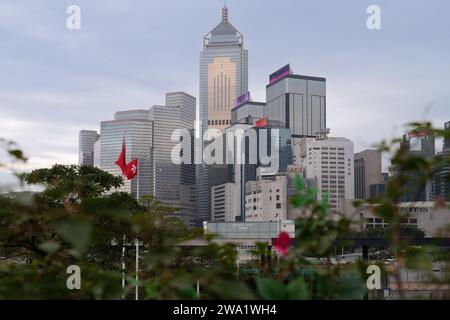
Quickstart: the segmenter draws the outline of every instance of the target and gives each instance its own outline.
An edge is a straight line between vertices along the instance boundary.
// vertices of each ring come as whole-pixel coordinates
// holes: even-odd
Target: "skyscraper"
[[[160,201],[174,208],[174,216],[178,217],[189,226],[193,226],[195,222],[195,169],[194,164],[175,164],[171,157],[174,146],[182,141],[172,141],[172,133],[177,129],[187,129],[191,135],[194,127],[196,99],[188,94],[181,92],[175,92],[166,94],[166,106],[154,106],[146,110],[134,110],[119,112],[115,114],[114,120],[101,122],[101,156],[100,165],[102,169],[115,175],[121,175],[120,168],[114,163],[120,151],[124,135],[127,147],[126,154],[127,162],[139,156],[139,175],[131,181],[126,180],[125,185],[120,191],[128,192],[135,196],[154,196]],[[193,147],[183,144],[183,153],[189,153],[192,161],[193,155]]]
[[[407,183],[402,186],[402,194],[400,198],[400,202],[411,202],[428,201],[431,193],[431,183],[425,174],[415,171],[405,172],[407,179]],[[402,145],[409,153],[411,155],[428,159],[435,155],[435,137],[425,130],[417,132],[415,131],[411,131],[404,135]]]
[[[211,128],[222,130],[231,124],[231,110],[235,99],[248,91],[248,52],[244,48],[244,36],[228,20],[228,9],[226,5],[222,10],[222,21],[203,38],[203,50],[200,54],[200,80],[199,107],[197,116],[199,136],[197,138],[203,139],[205,130]],[[210,198],[207,166],[197,165],[196,175],[197,183],[197,222],[200,226],[203,221],[211,219],[210,212]],[[198,159],[202,159],[201,155],[204,147],[201,143],[196,152]]]
[[[100,168],[114,175],[118,176],[122,175],[121,169],[114,163],[121,151],[122,143],[125,136],[126,150],[126,160],[129,161],[139,156],[139,173],[137,177],[131,181],[125,179],[124,184],[118,191],[131,193],[134,197],[141,196],[153,195],[154,190],[153,183],[153,176],[151,172],[151,162],[153,134],[153,121],[150,120],[148,110],[130,110],[130,111],[115,112],[114,120],[101,122],[100,157]]]
[[[449,151],[450,151],[450,137],[446,137],[444,140],[443,150],[444,152]],[[445,130],[447,132],[450,134],[450,121],[449,121],[444,124]]]
[[[203,38],[203,50],[200,55],[200,117],[203,128],[215,128],[221,130],[230,125],[231,121],[231,110],[236,98],[248,90],[248,52],[244,48],[244,36],[228,21],[228,7],[222,8],[222,21],[211,31]]]
[[[99,140],[100,136],[97,131],[87,130],[81,130],[79,133],[79,165],[94,166],[94,147],[95,143]]]
[[[381,152],[378,150],[365,150],[354,155],[355,189],[355,199],[365,200],[370,198],[371,191],[371,185],[382,184],[384,180],[382,173],[382,165]]]
[[[337,213],[341,204],[346,199],[354,199],[354,146],[352,141],[344,138],[331,137],[326,139],[306,138],[297,139],[294,145],[294,165],[303,167],[304,171],[304,177],[311,180],[316,179],[318,194],[318,200],[322,200],[326,195],[329,200],[330,212]]]
[[[326,129],[326,79],[322,78],[293,74],[289,64],[271,74],[269,83],[266,87],[266,102],[265,115],[271,123],[282,126],[291,130],[293,138],[306,137],[317,137]]]
[[[447,201],[450,201],[450,165],[445,164],[450,160],[450,138],[444,138],[443,150],[435,155],[435,159],[439,164],[439,162],[443,163],[434,168],[433,174],[431,180],[431,185],[430,200],[435,200],[439,198],[444,199]],[[446,131],[450,133],[450,121],[447,121],[444,126]]]
[[[178,129],[188,129],[191,133],[194,128],[196,100],[194,97],[182,92],[175,92],[166,94],[166,106],[153,106],[149,111],[149,116],[153,123],[152,162],[153,186],[153,195],[159,200],[166,204],[176,208],[175,215],[185,222],[186,225],[193,226],[195,222],[195,165],[192,163],[177,164],[173,163],[171,156],[173,148],[182,141],[171,141],[172,133]],[[191,145],[183,144],[183,153],[193,154],[193,149]],[[188,157],[192,160],[192,156]]]
[[[265,103],[259,102],[247,101],[247,102],[237,105],[233,109],[231,115],[232,116],[231,123],[232,125],[240,123],[252,124],[256,124],[256,120],[257,121],[264,117],[264,113]]]

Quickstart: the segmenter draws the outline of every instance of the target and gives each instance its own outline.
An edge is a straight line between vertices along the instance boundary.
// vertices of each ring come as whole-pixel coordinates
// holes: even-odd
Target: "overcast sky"
[[[46,167],[56,163],[77,163],[78,133],[80,129],[99,129],[99,121],[112,119],[114,111],[136,108],[147,108],[155,104],[163,104],[165,92],[182,90],[198,97],[199,52],[202,48],[202,38],[219,22],[223,1],[217,0],[0,0],[0,137],[16,140],[30,157],[29,168]],[[249,87],[255,100],[264,101],[268,74],[289,62],[296,74],[327,77],[327,124],[333,136],[343,136],[354,140],[356,151],[371,147],[374,143],[401,133],[403,124],[425,118],[440,126],[450,119],[450,0],[389,0],[307,0],[228,0],[231,23],[244,34],[246,47],[249,51]],[[372,4],[380,5],[382,30],[371,31],[366,27],[367,7]],[[71,3],[81,7],[81,30],[71,31],[66,28],[67,8]],[[5,175],[0,173],[0,179],[6,181]]]

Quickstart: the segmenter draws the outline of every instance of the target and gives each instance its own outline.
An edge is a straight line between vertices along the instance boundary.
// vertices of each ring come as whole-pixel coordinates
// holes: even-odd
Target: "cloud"
[[[100,121],[112,119],[114,111],[148,107],[155,104],[164,104],[164,92],[183,91],[198,96],[198,61],[204,35],[220,21],[220,1],[201,0],[133,1],[105,0],[93,1],[77,0],[82,10],[82,28],[78,33],[65,29],[66,7],[73,2],[64,0],[51,2],[4,0],[0,2],[0,101],[0,137],[15,139],[30,157],[29,169],[58,163],[77,163],[78,131],[82,129],[99,129]],[[246,1],[230,1],[230,21],[245,34],[245,44],[249,51],[249,84],[255,100],[265,100],[265,87],[269,73],[289,62],[299,74],[327,77],[327,121],[333,135],[344,136],[354,140],[356,152],[381,140],[402,132],[404,123],[420,119],[426,106],[432,104],[427,117],[439,125],[450,119],[450,93],[448,89],[450,76],[450,33],[446,13],[450,7],[449,1],[439,0],[430,3],[416,0],[406,1],[380,1],[383,27],[380,32],[369,32],[365,26],[367,2],[357,0],[348,1],[345,6],[335,1],[308,1],[286,0],[265,2],[250,0]]]

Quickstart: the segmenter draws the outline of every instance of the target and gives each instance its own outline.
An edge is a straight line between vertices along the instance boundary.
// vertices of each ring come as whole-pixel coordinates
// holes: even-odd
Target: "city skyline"
[[[147,13],[162,12],[177,19],[179,25],[198,16],[206,17],[199,22],[183,27],[183,33],[179,33],[180,27],[167,28],[171,19],[148,22],[136,8],[141,1],[130,4],[114,3],[109,8],[79,0],[82,13],[82,28],[78,32],[65,29],[65,2],[44,9],[37,5],[35,9],[43,15],[30,15],[32,10],[22,12],[19,5],[8,2],[0,4],[0,17],[7,22],[0,25],[0,34],[10,35],[19,30],[18,39],[26,40],[20,44],[10,40],[0,46],[19,51],[23,54],[0,56],[0,64],[12,77],[1,80],[0,105],[6,120],[0,125],[2,137],[16,140],[30,157],[29,168],[49,166],[55,163],[77,163],[77,134],[80,128],[99,130],[98,123],[116,111],[149,107],[155,104],[162,104],[161,97],[166,91],[183,90],[198,98],[198,53],[201,49],[201,34],[219,22],[222,2],[200,1],[187,4],[180,1],[154,5]],[[418,41],[407,34],[416,32],[416,37],[428,36],[428,28],[439,27],[442,22],[443,11],[414,1],[407,18],[399,6],[378,0],[383,16],[383,29],[376,31],[367,30],[365,23],[367,3],[351,4],[345,12],[336,11],[335,4],[325,2],[318,4],[288,1],[267,4],[260,10],[249,11],[257,2],[238,3],[233,1],[228,3],[232,22],[246,37],[246,47],[250,53],[249,87],[255,101],[265,101],[265,86],[268,82],[268,75],[286,63],[290,63],[297,73],[318,75],[327,78],[328,127],[332,128],[331,135],[349,138],[355,142],[355,151],[366,149],[382,139],[391,137],[396,126],[398,136],[400,126],[410,121],[419,120],[430,104],[434,103],[428,111],[428,117],[440,126],[448,119],[449,94],[444,91],[450,75],[440,72],[450,66],[448,44],[441,40],[449,31],[442,28],[432,37]],[[341,44],[329,34],[330,30],[322,25],[315,30],[304,31],[310,21],[304,12],[308,10],[322,9],[324,21],[332,25],[342,22],[341,28],[334,28],[331,34],[339,34],[338,40],[348,31],[354,46],[349,46],[348,39]],[[283,21],[272,21],[268,11],[292,7],[306,20],[299,19],[298,30],[283,29]],[[168,34],[144,35],[149,42],[140,51],[136,51],[140,46],[139,37],[129,32],[146,26],[150,31],[154,23]],[[129,13],[118,26],[112,22],[121,12]],[[416,48],[412,42],[429,44],[426,48]],[[179,48],[166,40],[165,35],[178,42]],[[395,44],[393,34],[405,36]],[[100,50],[106,59],[95,58],[91,55],[103,56],[94,50]],[[356,124],[348,118],[349,113],[359,120]],[[114,32],[115,37],[108,40],[102,37]],[[303,45],[295,43],[296,36],[305,41]],[[25,54],[19,50],[27,48],[34,54]],[[128,51],[121,46],[122,40],[132,50]],[[341,50],[332,50],[332,45],[342,45]],[[416,15],[428,23],[418,24]],[[326,35],[328,30],[328,37],[315,39],[314,35]],[[355,61],[353,54],[361,55],[360,61]],[[157,55],[151,51],[154,47],[161,50]],[[425,66],[423,55],[429,57]],[[407,48],[409,55],[401,55]],[[392,60],[398,68],[392,68]],[[392,116],[386,119],[388,110]],[[183,54],[177,52],[182,46]],[[396,104],[398,111],[391,107]]]

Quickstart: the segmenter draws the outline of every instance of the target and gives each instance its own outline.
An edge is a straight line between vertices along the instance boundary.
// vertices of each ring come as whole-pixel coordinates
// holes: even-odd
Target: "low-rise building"
[[[252,252],[252,251],[256,249],[256,243],[265,243],[270,247],[272,247],[273,240],[277,238],[281,232],[287,232],[292,240],[295,238],[295,221],[283,220],[285,221],[271,222],[214,222],[212,223],[204,222],[204,228],[205,234],[215,235],[214,242],[221,244],[228,243],[232,243],[237,246],[238,256],[238,262],[254,259],[255,257]]]
[[[403,218],[402,224],[414,226],[424,231],[426,237],[442,237],[449,236],[450,232],[450,202],[445,206],[436,206],[435,202],[409,202],[397,204],[399,211]],[[341,211],[343,215],[353,220],[353,229],[359,231],[372,228],[387,228],[389,225],[383,218],[376,215],[373,210],[376,205],[366,204],[359,208],[355,208],[351,201],[346,201],[341,207]]]

